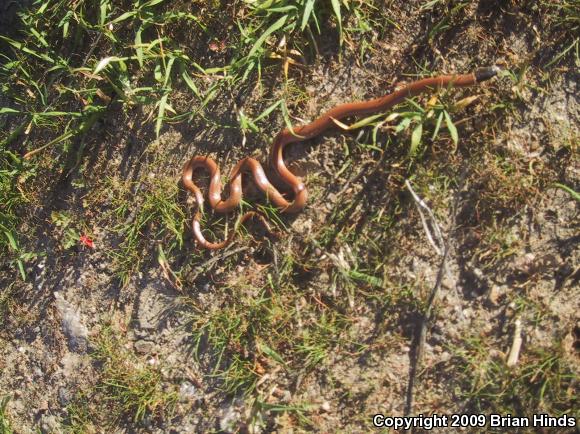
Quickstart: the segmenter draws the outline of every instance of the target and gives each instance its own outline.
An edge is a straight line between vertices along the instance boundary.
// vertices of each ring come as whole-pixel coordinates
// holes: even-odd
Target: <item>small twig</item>
[[[440,257],[442,254],[442,249],[445,244],[443,240],[442,234],[439,226],[432,211],[422,199],[416,194],[408,180],[405,180],[405,184],[407,188],[411,194],[416,203],[425,232],[430,243]],[[434,240],[428,225],[427,220],[422,210],[422,207],[428,213],[431,223],[434,232],[437,238],[439,245],[436,244]]]
[[[453,232],[459,206],[459,202],[460,194],[456,195],[451,212],[451,216],[453,224],[449,231],[446,241],[444,240],[435,217],[429,208],[413,191],[408,180],[405,183],[419,207],[418,208],[421,215],[421,207],[427,211],[431,219],[434,230],[443,249],[442,256],[435,283],[428,300],[427,306],[423,314],[418,332],[415,338],[415,343],[411,356],[411,364],[406,397],[405,416],[411,415],[413,409],[414,393],[414,388],[417,374],[420,370],[424,353],[427,331],[432,319],[432,310],[434,303],[438,296],[447,267],[447,261],[449,254],[451,236]],[[436,251],[440,252],[439,247],[434,244],[432,237],[430,237],[430,241]],[[426,234],[430,233],[426,227]]]
[[[521,321],[518,317],[514,323],[514,333],[512,345],[508,356],[507,365],[508,367],[512,367],[516,365],[518,361],[521,348],[523,342],[521,334],[522,332]]]
[[[415,350],[411,356],[411,367],[407,391],[405,413],[406,416],[411,415],[413,404],[414,395],[413,394],[416,377],[421,365],[425,346],[427,330],[430,323],[434,301],[437,297],[440,289],[446,267],[449,249],[449,244],[447,241],[443,253],[443,257],[440,264],[435,284],[431,292],[426,309],[424,313],[416,340]]]

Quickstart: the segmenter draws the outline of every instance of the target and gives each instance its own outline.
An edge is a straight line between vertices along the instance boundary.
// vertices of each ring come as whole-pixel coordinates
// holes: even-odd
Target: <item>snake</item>
[[[256,185],[265,195],[269,201],[283,213],[297,213],[305,207],[308,197],[307,189],[302,179],[291,172],[284,162],[283,153],[287,145],[312,139],[337,126],[337,122],[347,118],[355,118],[383,112],[408,98],[441,88],[458,88],[472,86],[490,79],[498,74],[500,70],[496,65],[479,69],[467,74],[450,74],[421,79],[407,84],[391,93],[381,97],[363,101],[340,104],[325,112],[313,121],[300,126],[285,128],[275,136],[270,149],[269,163],[280,181],[292,191],[289,198],[280,192],[269,180],[261,163],[254,158],[246,157],[239,161],[232,170],[229,179],[229,195],[225,199],[221,197],[223,189],[219,166],[211,157],[198,155],[193,157],[184,165],[182,173],[182,184],[193,196],[196,208],[192,224],[193,235],[199,247],[211,250],[222,249],[231,243],[238,228],[252,217],[262,221],[268,231],[273,232],[263,214],[253,211],[247,212],[238,218],[233,231],[222,241],[212,242],[206,239],[202,232],[201,224],[205,199],[201,190],[193,181],[195,172],[202,169],[209,173],[208,200],[211,208],[218,213],[229,213],[239,206],[242,196],[242,175],[250,172]]]

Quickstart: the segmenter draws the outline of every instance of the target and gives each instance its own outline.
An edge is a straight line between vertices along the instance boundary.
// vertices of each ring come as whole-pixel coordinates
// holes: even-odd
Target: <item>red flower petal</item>
[[[90,248],[94,248],[94,243],[92,239],[85,235],[81,235],[79,239],[80,243]]]

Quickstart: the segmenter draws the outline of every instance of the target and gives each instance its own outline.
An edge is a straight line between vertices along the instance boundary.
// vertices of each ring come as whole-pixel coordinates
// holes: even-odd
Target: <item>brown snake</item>
[[[214,250],[224,248],[233,240],[236,230],[234,229],[224,241],[213,243],[206,240],[201,230],[200,222],[204,198],[202,192],[193,181],[193,175],[196,170],[202,168],[210,172],[209,199],[210,206],[218,213],[228,213],[238,206],[242,197],[242,173],[251,172],[256,185],[281,212],[290,213],[298,212],[305,206],[307,199],[307,190],[301,179],[288,170],[283,160],[283,152],[286,145],[311,139],[336,126],[334,120],[341,120],[347,117],[356,117],[384,111],[408,98],[433,89],[445,87],[467,87],[492,78],[500,71],[494,66],[477,70],[473,73],[461,75],[442,75],[413,82],[394,92],[382,97],[366,101],[341,104],[329,110],[310,123],[295,127],[292,132],[286,128],[277,135],[271,145],[270,164],[280,179],[293,190],[293,200],[289,201],[270,183],[261,164],[255,159],[248,157],[241,160],[232,170],[229,183],[230,193],[228,199],[222,200],[222,186],[219,167],[211,157],[195,156],[184,165],[182,176],[182,182],[186,189],[193,193],[197,208],[193,221],[193,233],[197,242],[201,247]],[[236,224],[236,228],[252,217],[258,217],[270,229],[262,214],[254,212],[247,212],[240,217]]]

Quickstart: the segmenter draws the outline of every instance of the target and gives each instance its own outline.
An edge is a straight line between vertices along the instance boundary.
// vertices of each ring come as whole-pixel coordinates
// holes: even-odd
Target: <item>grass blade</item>
[[[301,26],[301,30],[304,31],[308,23],[310,16],[312,13],[314,6],[316,0],[307,0],[307,1],[305,5],[304,12],[302,18]]]
[[[412,132],[411,139],[410,156],[413,157],[417,154],[418,147],[421,141],[422,134],[423,130],[423,126],[422,123],[419,123]]]
[[[288,16],[285,15],[280,18],[274,23],[258,38],[249,52],[248,57],[252,57],[262,46],[265,41],[270,35],[278,30],[283,27],[287,20]]]
[[[452,139],[456,148],[459,140],[458,135],[457,129],[453,123],[450,116],[447,111],[443,111],[444,114],[447,128],[450,133]]]
[[[167,100],[169,95],[168,93],[165,93],[162,97],[159,102],[158,115],[156,120],[156,124],[155,128],[156,136],[158,139],[161,128],[167,104]]]

